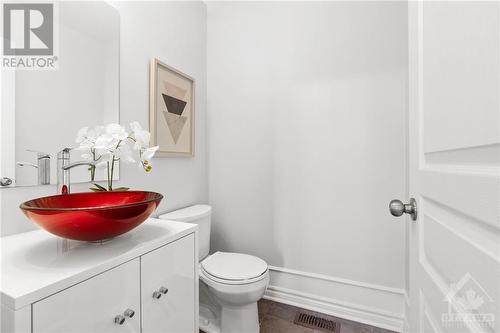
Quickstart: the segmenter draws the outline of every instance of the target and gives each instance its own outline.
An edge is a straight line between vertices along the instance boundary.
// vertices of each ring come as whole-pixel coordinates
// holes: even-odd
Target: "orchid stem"
[[[109,190],[111,186],[110,183],[110,164],[111,163],[107,162],[107,176],[108,190]]]
[[[110,183],[109,187],[109,191],[112,191],[113,190],[112,186],[113,186],[114,167],[115,163],[115,156],[113,155],[112,159],[111,170]]]
[[[95,165],[91,165],[90,168],[91,178],[92,183],[95,179],[96,166]],[[94,163],[96,160],[96,156],[95,149],[91,149],[92,154]]]

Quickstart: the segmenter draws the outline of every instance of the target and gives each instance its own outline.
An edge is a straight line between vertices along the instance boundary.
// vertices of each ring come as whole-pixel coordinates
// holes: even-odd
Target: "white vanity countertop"
[[[43,230],[38,230],[14,235],[1,238],[1,273],[0,295],[2,305],[16,310],[105,271],[189,234],[197,230],[197,225],[193,224],[150,218],[138,227],[127,233],[102,244],[74,241],[65,241]]]

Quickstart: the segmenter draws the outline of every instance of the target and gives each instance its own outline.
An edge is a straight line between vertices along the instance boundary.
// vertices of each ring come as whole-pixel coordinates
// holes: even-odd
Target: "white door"
[[[430,2],[409,2],[409,132],[410,196],[415,197],[418,205],[418,219],[414,223],[407,215],[410,257],[408,316],[410,332],[500,332],[500,148],[499,85],[500,2]]]
[[[141,257],[142,327],[142,333],[190,333],[197,332],[198,325],[197,320],[198,305],[196,295],[196,289],[198,284],[197,263],[197,256],[195,256],[195,237],[193,233],[153,251]]]

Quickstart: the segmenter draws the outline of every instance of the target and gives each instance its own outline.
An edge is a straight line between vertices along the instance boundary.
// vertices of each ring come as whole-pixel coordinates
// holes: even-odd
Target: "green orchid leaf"
[[[126,191],[127,191],[131,188],[125,187],[120,187],[112,190],[115,192]]]
[[[93,185],[97,188],[101,190],[99,191],[106,191],[108,190],[104,187],[96,183],[93,183]]]

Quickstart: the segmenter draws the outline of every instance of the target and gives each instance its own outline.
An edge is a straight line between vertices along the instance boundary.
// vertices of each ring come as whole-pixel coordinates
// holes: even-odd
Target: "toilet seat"
[[[225,284],[247,284],[259,281],[267,277],[268,267],[265,261],[257,257],[246,254],[222,252],[217,252],[202,261],[200,265],[200,273],[206,278],[212,281]]]

